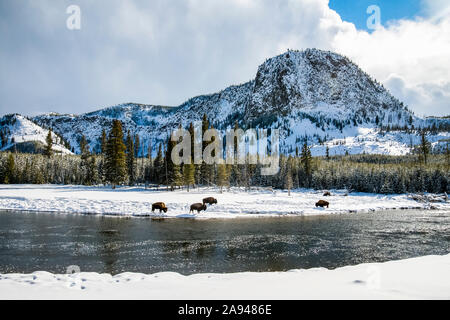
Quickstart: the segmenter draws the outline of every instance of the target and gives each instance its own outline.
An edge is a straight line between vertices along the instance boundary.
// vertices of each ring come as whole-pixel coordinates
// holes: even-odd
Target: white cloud
[[[338,35],[334,40],[333,46],[337,51],[347,55],[373,76],[384,83],[393,91],[399,87],[392,87],[398,83],[392,79],[401,78],[404,83],[404,87],[408,88],[401,97],[415,111],[421,114],[450,114],[449,88],[447,85],[450,80],[450,22],[450,13],[437,20],[418,18],[414,21],[408,20],[397,21],[385,28],[381,28],[370,34],[363,31],[352,32]],[[442,96],[436,96],[430,92],[431,88],[439,88],[438,92],[442,92]],[[432,98],[436,97],[437,101]]]
[[[448,15],[450,10],[450,4],[448,0],[422,0],[422,4],[424,13],[428,18],[431,18],[435,20]]]
[[[424,0],[425,18],[409,21],[400,21],[371,33],[357,30],[353,24],[343,21],[337,13],[329,9],[327,0],[201,0],[101,1],[77,0],[82,12],[82,30],[69,32],[65,27],[65,8],[74,1],[63,0],[56,3],[50,0],[30,1],[3,0],[0,4],[0,37],[2,44],[0,51],[0,114],[15,111],[27,114],[50,110],[79,113],[110,105],[129,101],[160,104],[176,105],[195,95],[218,91],[232,84],[241,83],[254,78],[257,68],[265,59],[281,53],[288,49],[303,49],[311,47],[336,51],[350,57],[366,71],[385,84],[419,114],[448,114],[450,61],[450,16],[445,2]]]
[[[394,74],[391,74],[389,78],[386,80],[385,84],[395,96],[409,105],[416,106],[423,106],[422,109],[417,110],[418,115],[422,116],[427,115],[449,114],[450,88],[450,82],[439,84],[429,83],[412,86],[408,86],[404,78]]]

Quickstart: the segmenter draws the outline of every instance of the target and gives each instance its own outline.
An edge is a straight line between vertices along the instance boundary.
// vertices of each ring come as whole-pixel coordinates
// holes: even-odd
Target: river
[[[380,262],[429,255],[441,255],[450,253],[450,212],[407,210],[323,216],[213,220],[121,218],[82,215],[14,212],[0,212],[0,273],[46,271],[64,274],[69,266],[78,266],[81,271],[117,274],[123,272],[155,273],[165,271],[178,272],[182,274],[205,273],[222,273],[252,271],[283,271],[294,269],[319,267],[334,268],[368,262]]]

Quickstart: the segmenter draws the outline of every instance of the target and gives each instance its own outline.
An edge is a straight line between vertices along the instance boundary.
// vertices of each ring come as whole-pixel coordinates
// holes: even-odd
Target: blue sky
[[[303,50],[309,48],[328,50],[346,55],[374,78],[381,82],[397,97],[419,115],[450,115],[450,0],[193,0],[185,1],[173,0],[0,0],[0,115],[16,112],[26,115],[35,115],[47,112],[72,113],[84,113],[127,102],[176,106],[195,96],[217,92],[231,85],[247,82],[255,77],[259,65],[269,58],[291,49]],[[367,7],[374,4],[380,6],[383,28],[366,33]],[[67,29],[68,7],[75,4],[81,9],[81,30]],[[414,19],[418,14],[424,19]]]
[[[391,20],[407,19],[411,19],[423,13],[422,0],[330,0],[329,7],[338,12],[343,20],[354,23],[357,28],[367,30],[367,25],[366,23],[368,16],[366,12],[368,7],[372,5],[376,5],[380,7],[381,11],[381,22],[383,26],[386,26],[387,22]]]

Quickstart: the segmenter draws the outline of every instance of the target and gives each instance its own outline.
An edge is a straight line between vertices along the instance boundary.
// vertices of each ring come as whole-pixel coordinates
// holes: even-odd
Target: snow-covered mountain
[[[42,127],[30,120],[18,114],[10,114],[0,118],[0,151],[15,150],[23,152],[37,152],[42,151],[44,147],[47,143],[46,140],[49,130]],[[52,132],[52,136],[53,144],[52,149],[57,153],[68,154],[72,153],[66,146],[62,137]]]
[[[334,53],[313,49],[303,51],[290,51],[268,60],[259,67],[255,79],[243,84],[229,87],[218,93],[195,97],[176,107],[155,106],[130,103],[107,108],[95,112],[79,115],[69,115],[47,114],[35,117],[33,121],[42,126],[51,128],[63,137],[78,152],[81,135],[85,135],[92,150],[99,150],[99,139],[103,128],[109,128],[113,119],[119,119],[123,122],[125,131],[129,130],[141,138],[140,152],[145,155],[150,146],[154,153],[158,143],[164,141],[170,132],[181,124],[186,127],[192,122],[201,120],[205,113],[214,127],[222,130],[231,127],[237,122],[244,129],[252,127],[267,128],[280,128],[282,135],[281,147],[283,152],[293,153],[306,137],[313,148],[313,155],[323,155],[328,145],[330,155],[348,153],[407,154],[410,150],[410,146],[418,143],[418,137],[414,129],[407,133],[379,131],[381,126],[393,128],[415,128],[434,125],[436,129],[429,138],[434,144],[443,143],[449,139],[450,119],[422,119],[416,116],[394,97],[380,84],[347,58]]]

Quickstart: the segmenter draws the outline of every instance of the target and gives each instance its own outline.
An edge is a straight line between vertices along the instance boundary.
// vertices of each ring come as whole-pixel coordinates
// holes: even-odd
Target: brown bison
[[[166,214],[167,213],[167,209],[168,210],[165,204],[166,203],[161,202],[157,202],[157,203],[152,204],[152,212],[154,212],[154,211],[159,209],[160,210],[160,214],[163,210]]]
[[[196,204],[192,204],[190,208],[190,212],[192,212],[196,210],[198,211],[199,214],[202,210],[205,211],[206,211],[207,207],[205,204],[199,203],[194,203]]]
[[[216,199],[212,197],[207,197],[209,198],[204,198],[203,200],[203,204],[208,204],[212,205],[213,204],[217,204],[217,199]]]
[[[316,207],[320,207],[324,208],[325,207],[329,208],[329,202],[322,200],[318,201],[315,205]]]
[[[331,196],[331,193],[329,191],[325,191],[323,195],[324,196]]]

